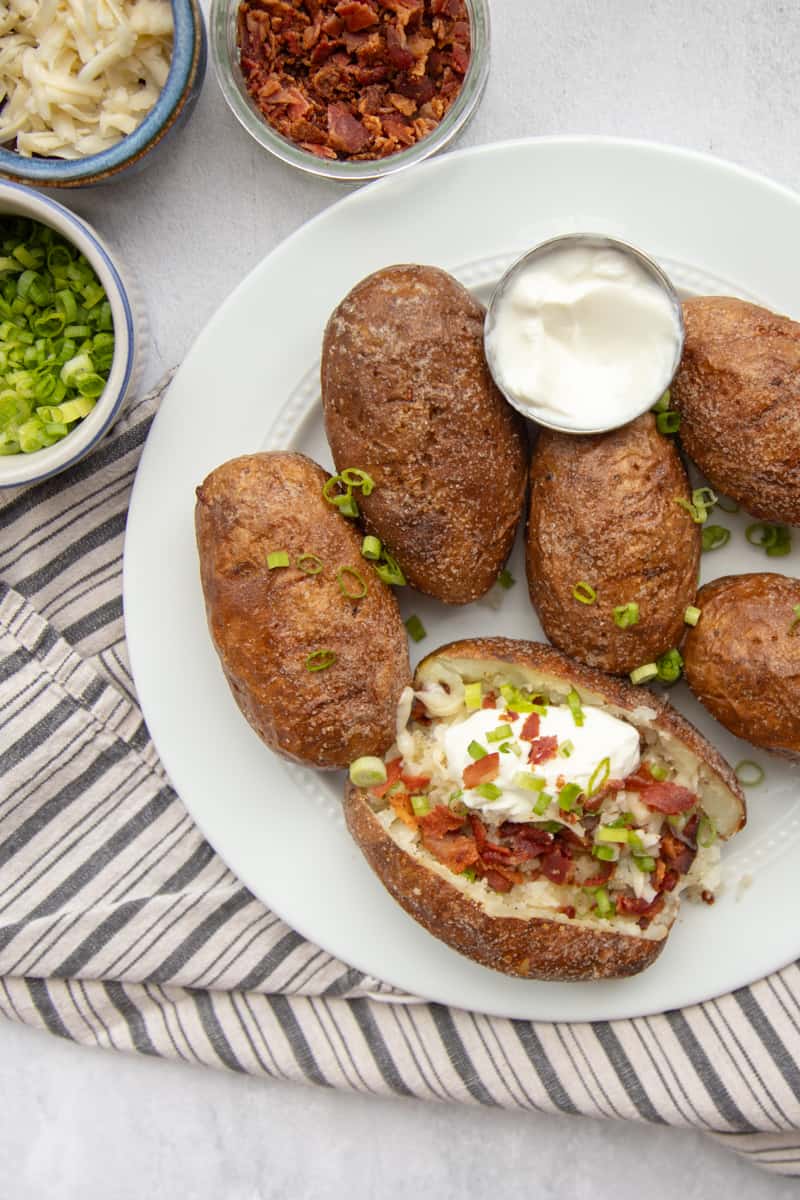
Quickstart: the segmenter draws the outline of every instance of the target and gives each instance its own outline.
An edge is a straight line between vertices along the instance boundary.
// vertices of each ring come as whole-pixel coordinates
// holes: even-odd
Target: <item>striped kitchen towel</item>
[[[800,1175],[800,971],[796,965],[717,1001],[655,1017],[588,1024],[551,1024],[497,1019],[419,1002],[345,966],[289,929],[242,886],[204,840],[166,778],[137,706],[126,655],[121,596],[123,532],[136,465],[162,391],[158,390],[133,406],[97,452],[67,473],[31,489],[0,493],[0,1010],[8,1017],[84,1043],[365,1092],[698,1127],[768,1170]]]

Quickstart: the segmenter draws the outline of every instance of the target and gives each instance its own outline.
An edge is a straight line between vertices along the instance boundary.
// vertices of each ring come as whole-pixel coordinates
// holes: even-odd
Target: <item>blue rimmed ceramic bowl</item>
[[[144,306],[131,275],[89,224],[49,197],[16,183],[0,182],[0,222],[5,217],[24,217],[52,228],[85,255],[103,287],[111,307],[115,344],[110,372],[104,389],[90,413],[59,441],[48,447],[26,454],[0,455],[0,489],[40,482],[72,466],[95,448],[119,417],[138,382],[145,343],[146,320]]]
[[[173,51],[169,75],[156,103],[139,126],[108,150],[73,161],[42,157],[26,157],[7,149],[0,149],[0,177],[42,187],[75,187],[95,185],[115,178],[123,172],[135,172],[149,161],[153,151],[163,145],[165,139],[187,120],[197,100],[205,73],[207,58],[207,41],[203,17],[197,0],[171,0],[174,24]]]

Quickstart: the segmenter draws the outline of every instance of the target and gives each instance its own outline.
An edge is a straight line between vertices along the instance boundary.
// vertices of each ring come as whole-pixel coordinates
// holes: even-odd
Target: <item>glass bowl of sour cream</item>
[[[581,233],[552,238],[529,251],[513,264],[498,283],[488,307],[485,325],[485,352],[491,375],[511,405],[524,415],[546,427],[567,433],[592,434],[620,427],[653,407],[672,382],[683,352],[684,328],[680,299],[666,274],[653,259],[633,245],[601,234]]]

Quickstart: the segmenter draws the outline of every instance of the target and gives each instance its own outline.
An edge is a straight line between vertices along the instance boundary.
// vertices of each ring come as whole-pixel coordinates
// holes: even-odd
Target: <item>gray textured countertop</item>
[[[345,1096],[78,1048],[29,1030],[2,1024],[0,1031],[0,1088],[5,1099],[0,1135],[0,1196],[5,1200],[132,1198],[202,1200],[253,1200],[270,1197],[458,1196],[492,1193],[523,1180],[537,1197],[656,1197],[716,1197],[738,1188],[753,1200],[797,1195],[796,1181],[770,1179],[695,1133]],[[647,138],[713,152],[800,189],[800,10],[776,0],[562,0],[550,5],[526,0],[493,0],[493,64],[487,94],[462,146],[527,135],[594,133]],[[302,177],[262,154],[229,115],[210,68],[195,116],[171,152],[139,177],[103,189],[60,197],[95,224],[135,268],[147,297],[153,341],[145,381],[149,384],[180,359],[208,318],[244,275],[286,235],[343,194],[340,187]]]

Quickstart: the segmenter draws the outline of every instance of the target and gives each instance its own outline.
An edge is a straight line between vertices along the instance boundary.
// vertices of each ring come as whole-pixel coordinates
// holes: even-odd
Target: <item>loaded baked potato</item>
[[[769,520],[800,523],[800,324],[734,297],[695,297],[684,302],[685,344],[681,364],[672,388],[672,401],[681,416],[680,438],[688,454],[704,472],[712,486],[739,502],[750,513]]]
[[[720,577],[700,588],[696,603],[701,615],[696,626],[687,633],[683,651],[685,675],[691,689],[714,717],[735,735],[765,749],[793,758],[800,757],[800,581],[771,572]]]
[[[321,376],[326,431],[337,470],[358,466],[376,480],[374,490],[362,503],[367,529],[385,542],[412,586],[447,603],[460,605],[478,598],[492,586],[509,553],[521,513],[526,483],[527,443],[524,422],[505,401],[490,378],[483,351],[483,309],[457,281],[434,267],[401,265],[382,269],[357,284],[332,314],[324,335]]]
[[[529,512],[526,543],[526,563],[530,596],[547,637],[558,647],[580,661],[612,673],[626,673],[677,645],[683,633],[685,608],[694,601],[701,544],[700,528],[688,511],[691,495],[687,478],[673,442],[658,433],[653,414],[647,413],[628,425],[606,434],[579,437],[541,430],[531,459]]]
[[[497,638],[456,642],[438,649],[421,663],[398,708],[396,744],[387,753],[378,783],[346,789],[345,814],[349,829],[381,881],[400,904],[431,933],[470,958],[508,974],[538,979],[581,980],[633,975],[651,964],[663,948],[684,891],[711,901],[718,876],[716,839],[731,837],[745,822],[744,799],[734,774],[712,746],[664,700],[582,666],[543,644]]]
[[[195,514],[200,570],[210,632],[234,698],[250,724],[270,748],[288,758],[322,768],[342,768],[362,754],[382,754],[393,740],[397,700],[410,678],[407,643],[395,596],[361,554],[361,534],[322,497],[328,475],[321,467],[299,453],[250,454],[227,462],[212,472],[198,488]]]

